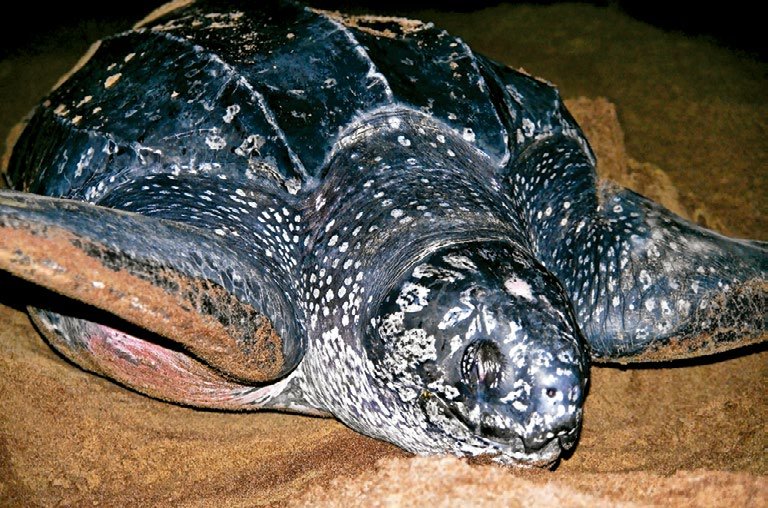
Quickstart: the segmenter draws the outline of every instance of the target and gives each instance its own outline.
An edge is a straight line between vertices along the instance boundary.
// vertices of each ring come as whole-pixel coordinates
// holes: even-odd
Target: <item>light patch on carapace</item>
[[[235,104],[227,106],[225,115],[223,117],[223,121],[226,123],[231,123],[234,119],[236,115],[240,112],[240,105]]]
[[[122,73],[118,72],[107,77],[104,82],[104,88],[108,89],[113,87],[120,79],[122,77]]]
[[[406,35],[431,27],[432,23],[425,23],[421,21],[405,18],[383,16],[367,15],[349,15],[336,11],[328,11],[310,8],[309,10],[323,16],[334,20],[349,28],[353,28],[372,35],[380,37],[395,38],[400,35],[389,29],[380,29],[376,27],[387,24],[393,24],[397,25],[403,34]]]
[[[227,146],[226,140],[222,137],[213,133],[212,135],[206,137],[205,142],[208,147],[213,150],[220,150]]]

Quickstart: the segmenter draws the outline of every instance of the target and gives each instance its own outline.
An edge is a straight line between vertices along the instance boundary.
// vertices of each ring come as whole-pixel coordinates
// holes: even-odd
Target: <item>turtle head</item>
[[[588,363],[585,342],[575,322],[569,301],[559,283],[541,264],[500,241],[449,246],[434,253],[412,269],[384,299],[378,316],[371,322],[380,346],[379,360],[388,376],[388,384],[403,402],[416,405],[426,421],[426,427],[448,452],[464,455],[495,455],[495,460],[505,463],[540,465],[552,463],[566,450],[573,446],[578,436],[586,387]]]

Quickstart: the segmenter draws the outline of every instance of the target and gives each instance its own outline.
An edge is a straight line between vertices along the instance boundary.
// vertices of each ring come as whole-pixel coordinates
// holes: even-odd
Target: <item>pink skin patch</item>
[[[231,409],[242,409],[247,405],[261,405],[276,390],[274,385],[256,389],[252,386],[232,382],[209,367],[181,352],[171,350],[102,325],[90,324],[86,340],[91,357],[90,361],[101,373],[143,393],[169,401],[201,407]]]

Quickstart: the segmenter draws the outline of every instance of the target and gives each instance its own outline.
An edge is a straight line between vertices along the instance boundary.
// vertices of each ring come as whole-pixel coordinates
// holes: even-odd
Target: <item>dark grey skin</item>
[[[392,442],[415,453],[489,457],[507,465],[550,465],[577,443],[590,362],[661,361],[715,353],[766,339],[766,244],[727,238],[687,222],[637,194],[597,180],[593,153],[553,86],[474,54],[462,41],[428,24],[403,20],[349,17],[307,9],[291,2],[228,3],[203,0],[146,21],[141,28],[104,40],[89,61],[41,103],[15,148],[7,176],[15,190],[0,191],[0,268],[87,305],[31,309],[31,315],[54,347],[77,364],[151,396],[197,407],[244,409],[266,408],[334,416],[358,432]]]

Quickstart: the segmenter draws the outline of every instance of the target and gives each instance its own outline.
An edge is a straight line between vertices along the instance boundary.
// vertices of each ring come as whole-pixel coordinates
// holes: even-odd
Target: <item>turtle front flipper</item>
[[[591,346],[593,358],[597,361],[637,362],[678,359],[715,353],[763,341],[768,337],[768,243],[732,239],[697,226],[638,194],[606,181],[597,182],[590,156],[584,153],[582,144],[563,135],[537,142],[520,160],[519,173],[511,177],[515,186],[528,202],[527,214],[538,256],[563,282],[575,308],[577,319]],[[558,186],[546,186],[553,174],[558,178]]]
[[[102,310],[141,329],[173,342],[176,350],[167,354],[174,359],[156,370],[161,374],[175,364],[192,365],[189,376],[251,384],[271,382],[291,371],[301,360],[305,347],[300,315],[292,297],[295,288],[267,247],[253,243],[249,252],[240,252],[237,236],[193,227],[177,222],[75,201],[0,190],[0,269],[66,296]],[[91,347],[90,338],[104,339],[108,327],[84,325],[80,336],[68,335],[54,344],[75,361],[88,369],[111,375],[103,366],[120,361],[114,347]],[[138,389],[159,397],[186,403],[202,404],[153,389],[144,389],[131,380],[117,379]],[[141,357],[149,362],[164,361],[157,344],[146,343],[148,350],[154,351]],[[45,311],[43,323],[51,323],[50,313]]]

